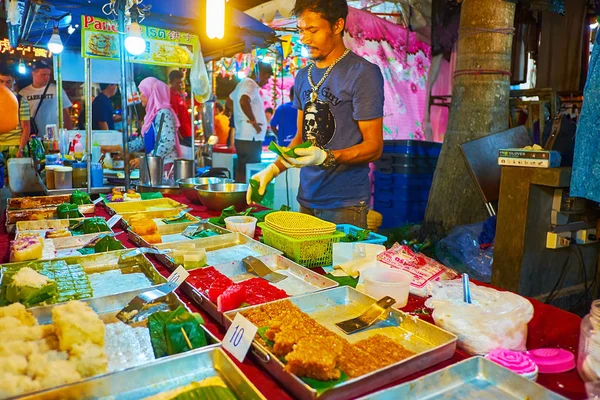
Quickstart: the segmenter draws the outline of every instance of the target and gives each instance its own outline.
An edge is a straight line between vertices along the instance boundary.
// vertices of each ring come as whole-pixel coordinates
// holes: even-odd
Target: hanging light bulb
[[[240,79],[242,79],[246,77],[247,76],[245,71],[243,70],[239,70],[237,73],[237,77]]]
[[[64,50],[64,46],[61,39],[59,35],[59,30],[57,26],[53,27],[53,32],[47,45],[48,50],[54,54],[59,54]]]
[[[142,37],[142,31],[140,25],[136,22],[132,22],[130,26],[128,34],[125,40],[125,47],[127,51],[131,54],[136,56],[142,54],[146,49],[146,41]]]
[[[222,39],[224,35],[225,15],[225,0],[206,0],[206,33],[209,39]]]
[[[21,59],[18,65],[17,69],[19,74],[24,75],[25,75],[27,71],[26,66],[23,60]]]

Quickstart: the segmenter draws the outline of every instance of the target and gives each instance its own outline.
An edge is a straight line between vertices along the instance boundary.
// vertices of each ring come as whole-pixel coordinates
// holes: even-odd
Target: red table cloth
[[[528,326],[529,330],[527,348],[532,349],[547,347],[564,349],[573,352],[577,358],[579,334],[581,318],[576,315],[529,298],[534,308],[534,317]],[[291,395],[254,361],[248,357],[243,364],[232,358],[248,378],[267,399],[292,399]],[[539,374],[537,381],[541,385],[570,399],[587,399],[583,382],[579,376],[576,369],[567,372],[559,374]],[[470,355],[458,349],[452,358],[420,372],[395,381],[390,381],[386,387],[395,386],[440,369],[469,357]],[[178,290],[178,295],[188,306],[192,311],[200,313],[204,319],[207,329],[220,339],[224,336],[226,330],[202,310],[195,306],[185,294]],[[182,195],[167,195],[172,199],[189,205],[192,209],[191,214],[203,218],[218,216],[218,213],[210,212],[203,206],[192,204]],[[4,257],[3,262],[8,262],[9,236],[6,232],[4,220],[0,229],[0,249],[3,249]],[[423,308],[425,299],[410,295],[407,306],[401,309],[406,312],[412,312]],[[169,271],[154,259],[150,257],[159,272],[165,276],[169,276]],[[137,246],[123,234],[118,237],[126,247],[132,248]],[[109,217],[104,207],[99,205],[96,209],[96,216]],[[418,315],[423,319],[433,322],[430,315]],[[117,232],[121,231],[120,223],[113,229]]]

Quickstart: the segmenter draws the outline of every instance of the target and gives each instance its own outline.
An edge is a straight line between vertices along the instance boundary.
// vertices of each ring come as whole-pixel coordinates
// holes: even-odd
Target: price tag
[[[178,287],[186,280],[189,275],[189,273],[184,267],[180,265],[168,278],[168,282],[172,282],[176,284],[176,287]]]
[[[186,227],[182,234],[184,236],[188,236],[192,235],[197,232],[198,227],[197,223]]]
[[[231,325],[227,331],[222,343],[222,347],[232,354],[235,358],[241,362],[243,362],[258,329],[258,328],[242,315],[243,314],[237,313]]]
[[[103,201],[105,199],[102,197],[98,197],[97,199],[92,202],[92,203],[96,205]]]
[[[112,216],[107,222],[108,227],[111,228],[115,226],[121,219],[122,217],[118,214],[116,214]]]

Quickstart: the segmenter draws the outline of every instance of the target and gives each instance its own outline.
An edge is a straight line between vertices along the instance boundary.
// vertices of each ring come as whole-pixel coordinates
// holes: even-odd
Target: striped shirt
[[[28,102],[26,99],[22,98],[20,102],[19,113],[19,123],[16,128],[6,133],[0,135],[0,146],[19,146],[20,142],[22,131],[21,121],[30,121],[30,107]]]

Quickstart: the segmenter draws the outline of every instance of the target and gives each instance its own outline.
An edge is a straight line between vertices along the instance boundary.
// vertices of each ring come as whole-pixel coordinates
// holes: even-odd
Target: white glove
[[[299,148],[295,149],[295,154],[299,157],[295,158],[290,157],[290,158],[285,157],[285,161],[293,167],[300,168],[306,166],[313,165],[317,166],[322,164],[327,158],[327,152],[315,146],[311,146],[307,148]]]
[[[276,177],[280,174],[279,168],[273,163],[250,178],[259,182],[259,187],[258,194],[263,196],[269,183]],[[247,198],[247,204],[252,204],[252,193],[253,189],[251,185],[248,186],[246,200]]]

